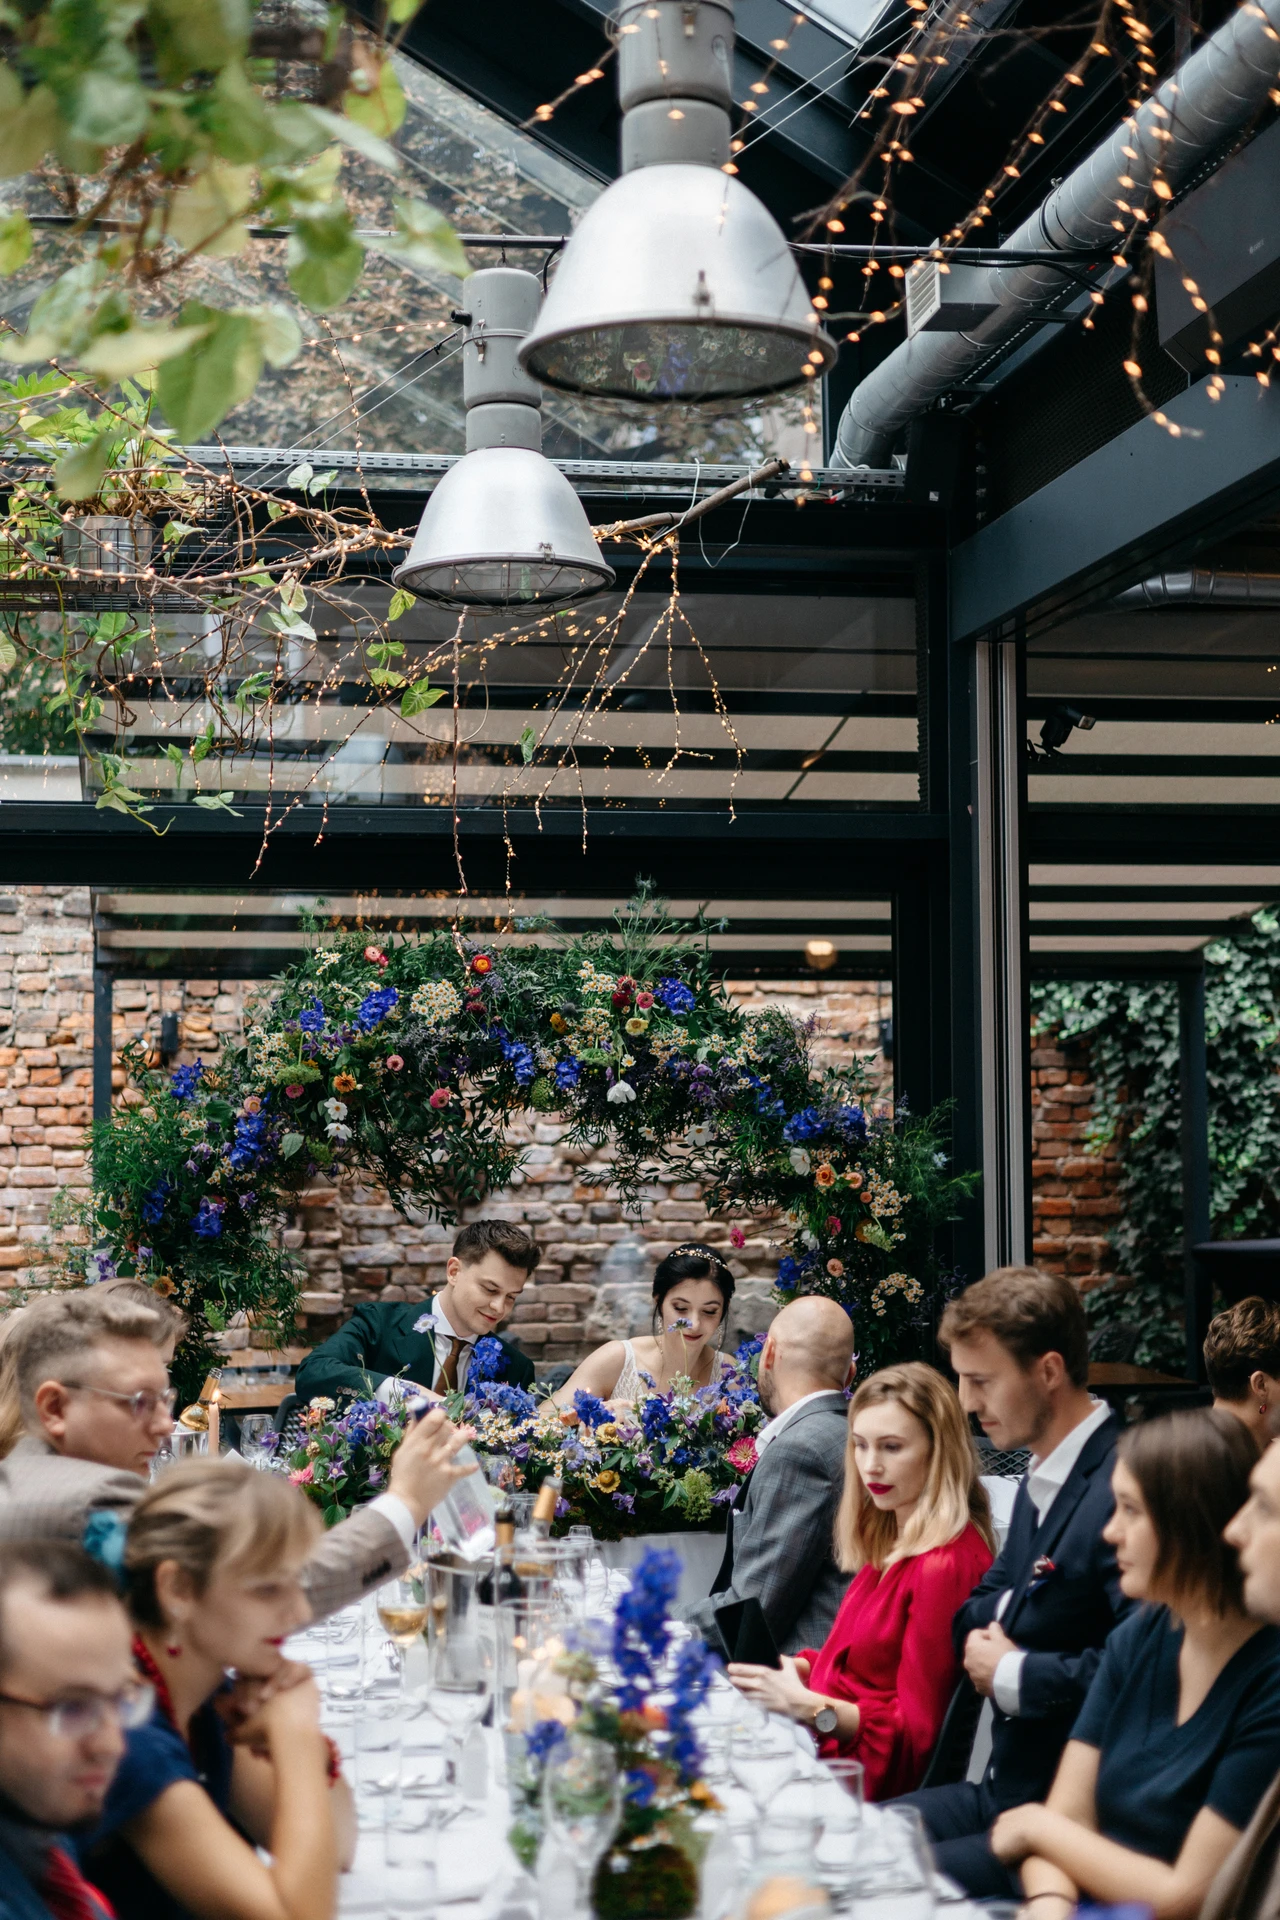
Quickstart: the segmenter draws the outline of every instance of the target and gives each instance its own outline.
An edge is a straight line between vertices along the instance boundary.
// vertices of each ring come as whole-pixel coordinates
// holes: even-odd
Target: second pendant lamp
[[[463,359],[467,451],[440,480],[427,503],[408,556],[393,575],[394,584],[424,599],[455,608],[550,607],[586,598],[612,585],[616,576],[600,552],[582,505],[568,479],[541,452],[541,387],[516,364],[516,347],[536,317],[541,293],[537,276],[519,269],[501,267],[474,272],[465,282],[468,330]]]

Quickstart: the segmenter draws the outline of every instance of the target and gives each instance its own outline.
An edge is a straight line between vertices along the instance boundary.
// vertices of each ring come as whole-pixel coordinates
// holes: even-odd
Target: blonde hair
[[[280,1476],[254,1472],[234,1463],[200,1460],[169,1468],[138,1502],[130,1520],[123,1561],[129,1609],[140,1626],[163,1627],[166,1623],[155,1592],[155,1573],[163,1562],[175,1562],[199,1594],[204,1592],[217,1571],[253,1577],[304,1557],[322,1530],[319,1515],[303,1495]]]
[[[936,1369],[919,1361],[888,1367],[869,1377],[856,1391],[850,1404],[843,1493],[834,1524],[834,1556],[841,1571],[854,1572],[867,1564],[880,1568],[950,1543],[972,1522],[994,1553],[989,1500],[979,1478],[977,1454],[955,1390]],[[895,1513],[877,1510],[857,1471],[854,1446],[854,1422],[865,1407],[896,1402],[920,1422],[929,1437],[930,1455],[924,1490],[900,1535]]]
[[[25,1425],[17,1386],[16,1365],[16,1335],[26,1309],[19,1308],[8,1313],[0,1322],[0,1460],[6,1459],[23,1433]]]
[[[0,1333],[0,1460],[7,1457],[27,1426],[35,1424],[34,1392],[45,1379],[66,1379],[83,1359],[108,1340],[145,1340],[159,1349],[181,1338],[186,1326],[185,1316],[141,1282],[118,1279],[94,1287],[47,1294],[5,1318]]]

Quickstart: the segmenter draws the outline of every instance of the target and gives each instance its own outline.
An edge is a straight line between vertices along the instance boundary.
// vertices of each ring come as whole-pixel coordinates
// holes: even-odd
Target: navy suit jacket
[[[1113,1415],[1091,1435],[1041,1526],[1023,1480],[1017,1492],[1008,1538],[1001,1553],[953,1620],[953,1633],[958,1656],[970,1631],[991,1624],[1006,1590],[1012,1596],[999,1624],[1026,1656],[1021,1668],[1019,1716],[1008,1716],[994,1703],[992,1758],[985,1779],[1001,1808],[1045,1798],[1073,1723],[1096,1672],[1106,1638],[1134,1604],[1121,1593],[1114,1551],[1101,1537],[1115,1506],[1110,1481],[1120,1427]]]

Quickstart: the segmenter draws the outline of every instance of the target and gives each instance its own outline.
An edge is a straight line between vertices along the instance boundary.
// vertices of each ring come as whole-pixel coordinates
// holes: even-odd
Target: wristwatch
[[[812,1724],[815,1731],[824,1738],[836,1732],[838,1724],[838,1716],[836,1708],[829,1702],[820,1707],[814,1716]]]

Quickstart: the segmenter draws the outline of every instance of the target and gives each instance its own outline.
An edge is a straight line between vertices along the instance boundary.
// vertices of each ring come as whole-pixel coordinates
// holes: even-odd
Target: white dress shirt
[[[435,1358],[434,1365],[436,1379],[440,1374],[452,1340],[460,1339],[465,1343],[459,1356],[457,1380],[459,1390],[465,1389],[472,1352],[477,1336],[463,1336],[456,1333],[439,1303],[441,1295],[436,1293],[430,1311]],[[440,1392],[433,1382],[418,1382],[398,1376],[388,1376],[379,1386],[375,1397],[384,1404],[391,1405],[418,1395],[424,1386],[430,1392]]]
[[[1026,1477],[1026,1488],[1037,1517],[1037,1527],[1042,1526],[1058,1494],[1073,1470],[1086,1443],[1111,1414],[1107,1403],[1094,1399],[1092,1412],[1066,1435],[1055,1449],[1043,1459],[1032,1456]],[[1018,1650],[1005,1654],[998,1663],[993,1678],[993,1698],[1002,1711],[1011,1716],[1020,1714],[1020,1678],[1026,1650]],[[1002,1594],[995,1616],[996,1621],[1001,1620],[1012,1598],[1011,1587]]]
[[[832,1389],[822,1389],[804,1395],[766,1423],[755,1436],[756,1454],[758,1460],[766,1448],[803,1408],[818,1398],[830,1393]]]

